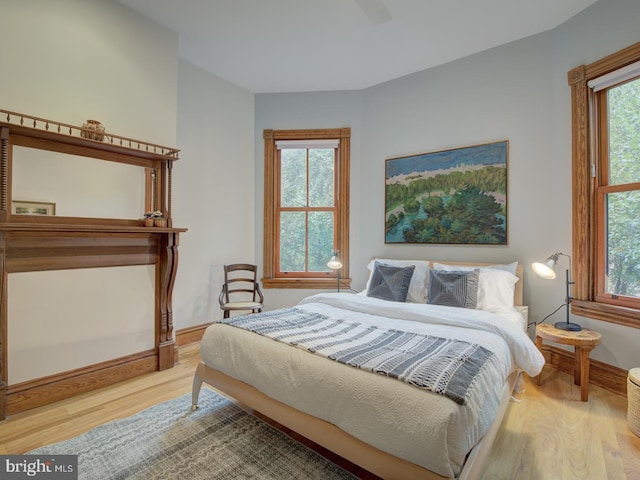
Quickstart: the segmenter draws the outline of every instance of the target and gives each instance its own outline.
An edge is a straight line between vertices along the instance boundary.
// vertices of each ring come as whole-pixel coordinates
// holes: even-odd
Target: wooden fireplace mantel
[[[171,215],[171,171],[173,161],[178,159],[177,150],[114,135],[106,135],[101,141],[85,137],[83,128],[21,114],[0,110],[0,421],[7,415],[48,403],[152,370],[163,370],[174,366],[176,354],[173,330],[172,294],[177,271],[179,235],[187,229],[173,227]],[[121,266],[155,265],[155,334],[154,349],[109,362],[14,385],[7,385],[8,367],[7,340],[8,326],[11,320],[8,316],[8,277],[9,273]],[[27,215],[19,215],[11,213],[12,145],[18,145],[144,167],[147,172],[145,184],[145,211],[161,211],[167,221],[167,227],[146,227],[143,219],[114,219]]]

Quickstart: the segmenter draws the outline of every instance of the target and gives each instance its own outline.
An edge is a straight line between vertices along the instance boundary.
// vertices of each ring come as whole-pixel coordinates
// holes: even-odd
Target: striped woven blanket
[[[460,405],[464,405],[469,390],[475,379],[494,353],[479,345],[467,342],[371,326],[328,317],[324,315],[295,308],[287,308],[262,313],[239,316],[221,320],[219,322],[248,330],[309,351],[344,364],[394,378],[448,397]]]

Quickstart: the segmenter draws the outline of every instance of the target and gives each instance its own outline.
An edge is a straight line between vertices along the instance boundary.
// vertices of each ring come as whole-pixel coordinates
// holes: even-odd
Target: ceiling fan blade
[[[371,22],[375,25],[380,25],[387,22],[391,20],[392,18],[389,12],[383,2],[383,0],[355,0],[359,6],[367,16]]]

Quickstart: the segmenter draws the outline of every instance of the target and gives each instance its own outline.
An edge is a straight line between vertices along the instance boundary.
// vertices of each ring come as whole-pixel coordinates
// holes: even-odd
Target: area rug
[[[31,451],[30,454],[78,454],[78,478],[89,480],[116,479],[165,479],[169,480],[242,479],[272,479],[276,480],[299,479],[355,479],[352,475],[313,451],[261,420],[245,412],[231,401],[207,388],[202,388],[197,411],[191,411],[191,396],[187,395],[156,405],[130,417],[101,425],[78,437]]]

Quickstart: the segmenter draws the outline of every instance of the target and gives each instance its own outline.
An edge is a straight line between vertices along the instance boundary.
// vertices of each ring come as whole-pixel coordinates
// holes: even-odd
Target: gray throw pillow
[[[471,271],[456,271],[430,270],[428,297],[427,303],[431,304],[475,309],[477,304],[477,296],[479,280],[479,270],[475,269]]]
[[[367,291],[367,296],[392,301],[401,302],[405,302],[407,297],[409,286],[415,267],[413,265],[405,267],[395,267],[375,262],[369,287]]]

